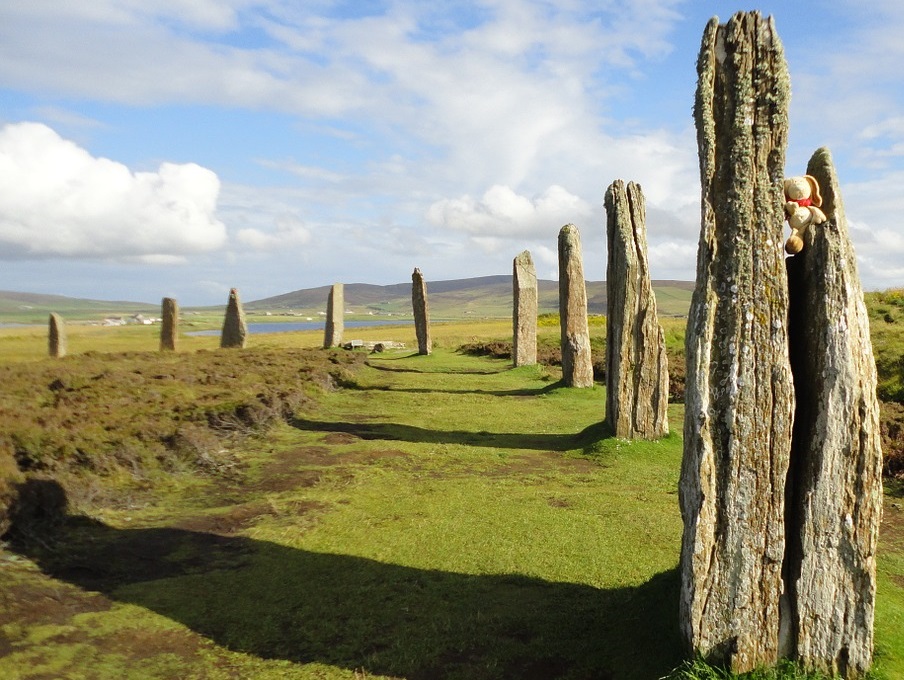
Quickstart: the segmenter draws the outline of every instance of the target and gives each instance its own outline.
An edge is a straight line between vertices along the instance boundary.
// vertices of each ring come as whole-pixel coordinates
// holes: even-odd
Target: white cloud
[[[309,242],[312,235],[298,216],[290,214],[281,214],[275,220],[275,229],[268,231],[256,228],[247,228],[239,230],[236,236],[238,242],[255,250],[269,251],[303,245]]]
[[[555,185],[549,187],[540,195],[532,199],[518,194],[506,186],[495,185],[485,192],[482,198],[478,200],[466,195],[458,199],[447,199],[435,202],[428,210],[427,219],[436,226],[468,233],[483,240],[485,244],[489,238],[520,238],[545,234],[555,230],[568,222],[583,222],[593,211],[587,202],[563,188]]]
[[[225,226],[214,217],[220,183],[214,172],[193,164],[162,163],[157,172],[132,172],[124,165],[108,159],[94,157],[72,142],[63,139],[49,127],[34,122],[6,125],[0,131],[0,249],[8,259],[52,257],[128,258],[157,263],[174,261],[186,255],[221,248],[226,242]]]

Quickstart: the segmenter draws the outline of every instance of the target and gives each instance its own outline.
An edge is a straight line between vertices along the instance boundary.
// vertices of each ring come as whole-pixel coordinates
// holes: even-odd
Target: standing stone
[[[579,230],[572,223],[561,227],[558,238],[559,276],[559,302],[561,337],[561,346],[563,381],[566,386],[584,388],[593,386],[593,373],[587,313],[586,286],[583,272],[582,253]]]
[[[51,313],[49,316],[49,330],[48,341],[49,355],[52,357],[59,358],[67,355],[67,339],[64,319],[58,313]]]
[[[247,329],[244,312],[236,288],[231,288],[224,323],[222,330],[220,344],[221,348],[242,348],[246,347]]]
[[[177,350],[178,324],[179,310],[177,301],[173,298],[166,297],[162,300],[161,323],[160,348],[161,352],[166,350],[173,351]]]
[[[537,360],[538,285],[535,267],[529,251],[525,250],[513,259],[513,362],[515,367],[536,364]]]
[[[328,296],[325,327],[324,348],[337,347],[342,343],[344,328],[344,287],[342,283],[337,283],[332,286]]]
[[[653,439],[668,435],[668,367],[663,330],[658,321],[657,309],[648,267],[645,219],[645,203],[641,187],[635,183],[616,180],[606,192],[608,251],[607,280],[607,385],[606,418],[616,437]]]
[[[705,30],[699,57],[695,109],[702,191],[702,220],[695,289],[689,313],[686,336],[687,383],[684,430],[684,453],[678,493],[684,525],[681,558],[680,626],[690,652],[728,662],[735,673],[776,662],[779,654],[780,602],[785,541],[784,523],[785,487],[789,464],[794,400],[787,336],[788,291],[783,252],[783,175],[788,124],[789,80],[783,49],[771,18],[763,19],[758,12],[738,12],[724,26],[712,18]]]
[[[791,637],[796,643],[796,655],[807,667],[848,678],[863,675],[871,666],[876,582],[876,550],[882,505],[881,450],[875,368],[866,309],[835,170],[828,150],[822,148],[813,155],[806,170],[821,185],[827,222],[805,231],[803,251],[787,260],[791,303],[789,318],[791,357],[797,399],[788,494],[788,554],[786,565],[791,607]]]
[[[426,283],[420,270],[415,268],[412,275],[412,304],[419,355],[428,355],[432,352],[429,323],[429,312]]]

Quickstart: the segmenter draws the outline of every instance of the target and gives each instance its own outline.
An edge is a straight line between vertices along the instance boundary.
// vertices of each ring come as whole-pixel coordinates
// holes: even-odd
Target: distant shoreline
[[[325,321],[313,321],[309,322],[282,322],[248,323],[247,327],[249,334],[258,334],[314,330],[323,330],[325,326]],[[413,320],[389,320],[367,321],[345,321],[344,328],[366,328],[384,326],[413,326]],[[218,329],[205,330],[185,332],[186,336],[198,337],[205,336],[218,336],[222,331]]]

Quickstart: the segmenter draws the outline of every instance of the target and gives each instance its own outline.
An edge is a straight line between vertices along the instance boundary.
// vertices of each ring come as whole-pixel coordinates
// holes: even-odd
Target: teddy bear
[[[785,244],[786,253],[793,254],[799,253],[803,247],[801,235],[808,226],[825,222],[827,218],[821,209],[822,200],[817,180],[809,175],[785,178],[783,186],[786,201],[784,207],[792,232]]]

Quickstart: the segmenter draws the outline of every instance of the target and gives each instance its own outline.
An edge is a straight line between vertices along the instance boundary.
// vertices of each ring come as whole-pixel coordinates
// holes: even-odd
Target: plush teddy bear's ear
[[[821,207],[822,203],[822,199],[818,182],[813,176],[805,175],[805,178],[809,184],[811,189],[811,196],[812,206]]]

